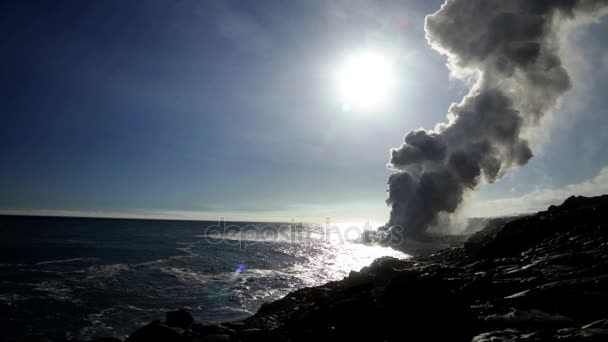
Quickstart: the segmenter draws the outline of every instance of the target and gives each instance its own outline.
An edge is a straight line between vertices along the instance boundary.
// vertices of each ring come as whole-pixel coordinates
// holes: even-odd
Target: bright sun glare
[[[377,108],[386,101],[394,85],[393,70],[390,62],[383,54],[368,52],[364,52],[349,57],[339,69],[337,73],[337,88],[339,97],[342,102],[345,109],[371,110]]]

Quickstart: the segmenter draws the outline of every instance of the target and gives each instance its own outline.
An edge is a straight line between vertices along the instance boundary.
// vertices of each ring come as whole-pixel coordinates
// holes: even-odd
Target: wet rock
[[[550,341],[544,333],[539,331],[529,333],[525,333],[517,329],[505,329],[505,330],[486,332],[473,337],[471,342],[497,342],[520,341]]]
[[[541,309],[559,312],[582,320],[586,320],[600,317],[606,314],[606,309],[608,306],[608,276],[600,276],[561,280],[548,283],[542,285],[507,297],[514,306],[519,307],[527,307],[532,306]]]
[[[595,341],[599,342],[608,340],[608,329],[590,329],[570,328],[558,330],[555,335],[555,340],[574,341]]]
[[[574,322],[571,318],[558,314],[554,314],[552,315],[540,310],[533,309],[525,310],[512,309],[508,314],[495,314],[485,317],[486,323],[497,326],[524,327],[536,327],[540,328],[563,327],[572,326]]]
[[[229,342],[231,341],[230,336],[226,335],[218,334],[214,334],[216,335],[208,335],[203,337],[198,340],[201,342]]]
[[[184,308],[179,310],[166,312],[166,325],[170,327],[177,327],[181,328],[186,329],[190,327],[194,321],[193,317]]]
[[[235,335],[235,330],[232,329],[224,325],[220,324],[216,324],[200,325],[196,324],[192,326],[192,331],[200,335]],[[243,327],[247,327],[244,324]]]
[[[166,325],[160,323],[160,321],[155,321],[137,330],[132,334],[129,337],[125,342],[159,342],[180,341],[184,341],[179,333],[174,330]]]
[[[596,321],[582,327],[582,329],[608,329],[608,319],[603,319]]]
[[[383,319],[387,322],[388,337],[392,340],[399,340],[400,335],[422,340],[436,340],[469,341],[473,319],[468,306],[460,297],[452,293],[446,283],[442,281],[440,277],[434,278],[425,278],[413,272],[408,272],[395,277],[387,287],[384,300],[386,308]]]

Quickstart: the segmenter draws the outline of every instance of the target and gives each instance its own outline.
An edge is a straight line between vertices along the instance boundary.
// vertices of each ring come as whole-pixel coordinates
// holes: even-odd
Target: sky
[[[424,34],[424,16],[437,11],[443,1],[263,1],[252,2],[222,1],[63,1],[1,2],[0,11],[0,213],[15,214],[206,219],[325,222],[327,216],[338,222],[386,222],[389,210],[385,205],[390,148],[400,146],[407,131],[420,127],[430,129],[443,120],[451,103],[460,101],[471,85],[450,78],[445,58],[429,47]],[[608,85],[607,17],[595,23],[569,31],[562,36],[563,59],[573,81],[573,88],[564,96],[559,107],[532,133],[533,159],[524,167],[514,169],[495,184],[484,184],[468,198],[461,214],[467,216],[489,216],[540,210],[573,194],[595,195],[608,192],[608,98],[604,95]],[[347,107],[336,91],[336,73],[351,55],[363,52],[379,53],[391,59],[394,87],[382,105],[363,109]]]

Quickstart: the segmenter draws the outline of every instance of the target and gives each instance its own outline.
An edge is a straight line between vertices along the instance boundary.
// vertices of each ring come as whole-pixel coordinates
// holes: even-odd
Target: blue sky
[[[228,219],[324,221],[326,215],[337,221],[385,221],[389,214],[385,204],[389,148],[398,146],[409,129],[420,127],[430,128],[444,119],[448,106],[468,92],[468,85],[450,79],[444,57],[429,48],[424,37],[424,16],[438,9],[442,1],[344,2],[312,1],[284,2],[154,1],[138,2],[108,1],[7,2],[0,5],[0,118],[0,212],[13,213],[214,219],[222,215]],[[608,192],[602,172],[608,160],[605,148],[608,142],[608,52],[605,41],[608,19],[569,33],[564,39],[564,59],[575,84],[553,116],[534,132],[535,156],[525,167],[513,171],[495,185],[484,185],[467,203],[468,216],[503,214],[505,200],[529,199],[519,210],[534,210],[569,192]],[[395,59],[396,89],[382,108],[345,111],[334,87],[334,73],[346,57],[359,51],[378,51]]]

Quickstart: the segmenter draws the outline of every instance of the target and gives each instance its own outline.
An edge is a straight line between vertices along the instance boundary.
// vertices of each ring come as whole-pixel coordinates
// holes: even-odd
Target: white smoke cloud
[[[446,56],[451,75],[456,78],[475,76],[477,81],[462,101],[451,106],[447,113],[448,122],[439,124],[432,130],[416,129],[407,134],[401,147],[392,150],[389,168],[397,172],[390,177],[387,202],[391,207],[391,217],[385,228],[402,227],[409,236],[423,234],[429,226],[433,225],[441,214],[456,212],[467,193],[483,183],[493,183],[507,173],[513,166],[525,165],[533,154],[527,139],[544,116],[556,106],[561,97],[571,86],[571,80],[561,62],[559,29],[568,21],[584,22],[584,18],[593,17],[608,6],[608,0],[511,0],[447,0],[439,11],[427,17],[425,27],[427,39],[432,48]]]

